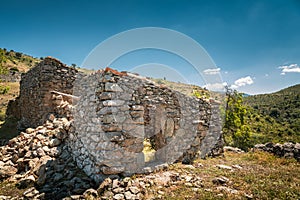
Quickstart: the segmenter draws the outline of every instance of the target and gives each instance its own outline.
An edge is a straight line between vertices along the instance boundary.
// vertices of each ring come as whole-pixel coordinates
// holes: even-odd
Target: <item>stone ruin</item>
[[[7,74],[0,74],[0,80],[3,82],[19,82],[21,79],[21,72],[10,70],[9,71]]]
[[[252,150],[254,151],[257,150],[268,152],[273,154],[279,157],[290,158],[295,158],[299,163],[300,161],[300,143],[297,143],[287,142],[283,144],[277,143],[276,144],[269,142],[270,143],[262,144],[256,144]]]
[[[150,80],[132,73],[120,72],[107,68],[88,75],[79,72],[74,68],[69,67],[54,58],[47,57],[38,65],[22,76],[20,91],[20,96],[9,104],[8,114],[14,116],[19,119],[19,126],[24,128],[31,127],[37,127],[44,124],[49,120],[54,121],[58,119],[64,122],[61,128],[55,129],[59,139],[64,140],[66,147],[76,162],[77,166],[96,182],[100,182],[110,175],[115,174],[129,175],[135,173],[148,173],[173,162],[182,162],[189,163],[198,158],[221,153],[223,145],[219,107],[219,102],[212,100],[205,100],[187,96],[162,85],[156,84]],[[151,144],[151,159],[146,159],[147,152],[143,151],[146,143]]]
[[[22,74],[20,84],[20,93],[19,97],[15,100],[10,102],[9,106],[8,115],[12,115],[18,119],[20,119],[19,125],[26,128],[29,127],[36,127],[45,123],[47,118],[51,113],[55,113],[56,106],[52,100],[52,96],[51,91],[54,90],[60,91],[68,94],[72,94],[73,90],[73,84],[75,80],[77,72],[79,71],[74,68],[68,67],[59,61],[55,59],[49,57],[44,59],[41,63],[24,74]]]

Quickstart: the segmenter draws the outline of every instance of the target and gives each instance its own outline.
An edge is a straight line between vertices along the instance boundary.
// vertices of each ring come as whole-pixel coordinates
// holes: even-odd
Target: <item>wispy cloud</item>
[[[202,72],[205,74],[210,75],[214,75],[220,73],[220,70],[222,69],[218,68],[214,68],[210,69],[207,69]]]
[[[282,69],[281,74],[281,75],[285,75],[287,73],[300,73],[300,66],[297,64],[289,64],[291,65],[286,65],[280,66],[277,68]]]
[[[248,85],[250,85],[254,83],[253,79],[249,76],[245,76],[247,77],[243,77],[236,80],[232,86],[231,84],[231,88],[233,89],[236,89],[243,86]]]

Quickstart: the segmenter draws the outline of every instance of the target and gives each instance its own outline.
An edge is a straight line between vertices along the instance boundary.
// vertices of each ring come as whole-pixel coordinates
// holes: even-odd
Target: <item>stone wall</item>
[[[64,117],[69,121],[70,128],[61,130],[66,136],[65,141],[69,151],[79,168],[96,181],[99,182],[108,176],[114,174],[128,175],[134,173],[147,173],[167,164],[177,162],[191,163],[195,158],[219,154],[222,150],[222,141],[221,123],[219,111],[219,103],[213,100],[209,101],[187,96],[179,92],[172,90],[165,86],[156,84],[150,80],[130,73],[120,72],[110,69],[100,70],[90,75],[79,74],[75,68],[69,68],[54,58],[46,58],[37,66],[22,76],[20,96],[16,101],[11,103],[19,113],[20,122],[26,127],[35,127],[44,123],[50,116],[59,118]],[[151,144],[151,159],[144,158],[150,153],[145,151],[145,141]]]
[[[75,68],[71,68],[66,66],[66,65],[55,59],[50,57],[47,57],[40,63],[35,67],[30,70],[26,73],[22,75],[20,86],[20,96],[14,101],[10,102],[8,110],[8,115],[13,115],[20,120],[20,125],[25,128],[30,127],[36,127],[43,124],[46,120],[49,114],[54,112],[54,107],[53,103],[51,99],[51,91],[56,90],[66,93],[72,94],[73,90],[73,83],[75,79],[75,75],[79,72]]]
[[[253,150],[260,150],[265,151],[271,153],[280,157],[289,158],[294,158],[298,161],[300,162],[300,143],[292,143],[288,142],[283,144],[275,143],[277,144],[270,143],[262,144],[258,144],[254,146]]]
[[[178,161],[191,162],[202,154],[204,158],[206,154],[214,154],[210,150],[215,149],[215,153],[221,149],[218,145],[222,145],[221,131],[220,124],[216,123],[213,127],[211,120],[219,120],[216,116],[217,113],[211,114],[211,104],[204,100],[186,96],[176,91],[170,89],[164,86],[158,85],[147,79],[128,73],[119,73],[112,70],[101,70],[93,74],[79,78],[74,86],[74,95],[80,97],[76,105],[74,116],[74,128],[75,132],[70,134],[68,142],[70,150],[73,154],[73,158],[77,161],[78,166],[95,179],[101,179],[106,175],[124,173],[122,174],[142,173],[152,171],[158,166],[167,163],[172,163]],[[146,162],[144,148],[144,140],[149,139],[154,150],[154,156],[150,161]],[[214,107],[218,109],[218,104],[214,102]],[[212,126],[211,132],[208,131],[211,124]]]
[[[19,82],[21,79],[21,72],[15,71],[9,71],[8,74],[0,74],[0,78],[1,82]]]
[[[200,146],[201,151],[200,156],[203,159],[208,156],[215,156],[219,155],[223,153],[223,147],[225,143],[223,138],[222,127],[222,117],[220,109],[220,102],[210,99],[211,107],[211,114],[209,126],[207,133],[201,142],[201,148]]]

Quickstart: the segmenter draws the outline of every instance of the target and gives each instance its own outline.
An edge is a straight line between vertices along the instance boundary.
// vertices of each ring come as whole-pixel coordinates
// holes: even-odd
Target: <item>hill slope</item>
[[[17,97],[19,92],[19,84],[18,80],[20,77],[21,73],[27,72],[31,68],[37,63],[41,61],[40,59],[18,52],[11,50],[9,51],[4,48],[0,48],[0,141],[2,138],[6,138],[7,134],[6,133],[16,132],[15,128],[15,124],[12,119],[12,121],[7,121],[5,125],[4,123],[6,108],[8,104],[9,100],[13,99]],[[12,83],[10,79],[15,79]]]
[[[268,94],[257,95],[251,96],[244,98],[246,104],[252,107],[254,111],[265,117],[265,119],[273,124],[277,123],[279,125],[277,128],[277,133],[281,135],[286,134],[289,136],[300,138],[300,84],[284,89],[274,93]]]
[[[9,72],[11,70],[19,71],[21,72],[25,72],[27,71],[37,63],[40,62],[40,59],[18,52],[16,52],[12,50],[9,51],[4,48],[0,48],[0,74],[4,74]]]

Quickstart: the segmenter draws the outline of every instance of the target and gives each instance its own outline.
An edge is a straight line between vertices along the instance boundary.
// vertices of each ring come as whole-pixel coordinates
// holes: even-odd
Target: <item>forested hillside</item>
[[[247,106],[251,107],[252,113],[256,113],[255,120],[252,120],[252,124],[253,128],[259,131],[263,130],[267,134],[283,141],[296,140],[299,142],[300,134],[300,84],[284,89],[275,93],[250,96],[244,98],[244,102]]]

